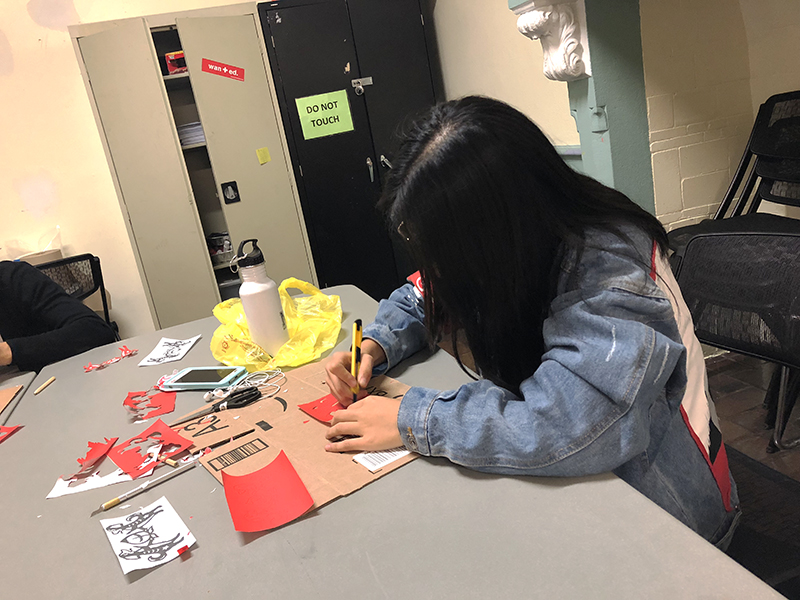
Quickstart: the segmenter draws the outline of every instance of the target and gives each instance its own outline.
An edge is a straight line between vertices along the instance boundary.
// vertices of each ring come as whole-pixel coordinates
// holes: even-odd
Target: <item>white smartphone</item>
[[[211,390],[222,387],[226,387],[234,384],[247,374],[246,367],[234,367],[220,366],[218,367],[191,367],[182,370],[169,379],[162,385],[162,389],[171,391],[186,390]]]

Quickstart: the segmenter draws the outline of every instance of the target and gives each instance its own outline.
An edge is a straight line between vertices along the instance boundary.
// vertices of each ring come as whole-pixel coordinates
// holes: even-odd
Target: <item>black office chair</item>
[[[791,206],[800,206],[800,91],[773,96],[761,105],[741,161],[713,219],[669,232],[671,264],[693,318],[698,339],[706,344],[767,360],[778,365],[765,399],[770,423],[774,423],[774,433],[768,451],[796,446],[800,440],[784,441],[783,436],[787,421],[800,389],[800,305],[797,300],[800,279],[800,220],[757,213],[763,200]]]
[[[761,105],[739,164],[713,218],[694,225],[678,228],[669,232],[669,244],[673,252],[670,262],[675,272],[683,255],[682,250],[694,234],[714,230],[714,221],[756,212],[759,208],[762,200],[793,206],[800,206],[800,90],[772,96]]]
[[[66,293],[75,298],[82,301],[99,290],[102,303],[105,321],[113,328],[117,340],[120,340],[117,324],[111,320],[104,285],[99,257],[87,253],[36,265],[38,269],[62,287]]]

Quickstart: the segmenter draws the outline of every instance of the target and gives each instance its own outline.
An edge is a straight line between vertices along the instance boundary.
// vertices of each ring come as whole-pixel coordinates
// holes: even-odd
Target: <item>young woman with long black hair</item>
[[[400,401],[370,395],[351,405],[350,353],[333,354],[326,365],[329,388],[347,409],[334,414],[328,451],[375,450],[402,446],[424,455],[443,456],[460,465],[483,471],[516,475],[579,476],[611,471],[710,541],[724,548],[729,542],[740,510],[707,385],[703,357],[688,311],[666,261],[667,235],[658,220],[620,193],[568,168],[541,131],[527,117],[502,102],[471,96],[435,106],[406,137],[396,158],[380,204],[390,225],[401,236],[420,271],[420,284],[403,286],[381,303],[375,321],[365,328],[359,384],[364,388],[372,375],[382,373],[425,346],[449,336],[455,349],[460,339],[470,350],[480,378],[451,391],[412,387]]]

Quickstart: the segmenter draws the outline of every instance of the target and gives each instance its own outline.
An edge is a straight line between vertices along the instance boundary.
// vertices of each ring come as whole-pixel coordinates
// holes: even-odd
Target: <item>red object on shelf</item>
[[[185,59],[184,52],[182,51],[178,51],[174,52],[165,53],[165,57],[167,66],[168,74],[174,74],[186,72],[188,70]]]

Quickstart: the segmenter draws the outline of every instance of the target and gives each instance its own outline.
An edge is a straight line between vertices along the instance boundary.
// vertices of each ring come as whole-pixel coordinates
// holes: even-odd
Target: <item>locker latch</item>
[[[366,162],[368,169],[371,183],[372,182],[374,182],[374,168],[373,163],[370,157],[366,157]]]
[[[355,90],[356,95],[361,96],[364,92],[364,86],[373,85],[373,81],[372,77],[362,77],[364,78],[354,79],[350,81]]]

